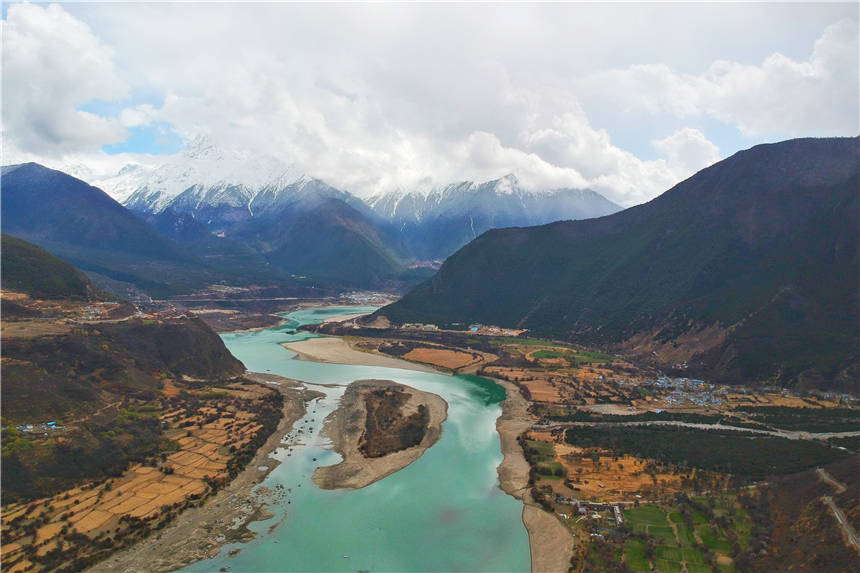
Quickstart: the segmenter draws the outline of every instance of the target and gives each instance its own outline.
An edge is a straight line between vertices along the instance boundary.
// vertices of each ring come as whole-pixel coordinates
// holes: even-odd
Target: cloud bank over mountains
[[[159,164],[162,141],[169,137],[192,141],[201,135],[224,147],[272,154],[337,187],[365,196],[397,189],[427,189],[456,180],[485,181],[513,172],[527,188],[590,187],[624,206],[642,202],[724,156],[752,144],[794,136],[856,135],[858,128],[858,29],[856,7],[845,5],[600,6],[418,6],[81,4],[55,5],[10,4],[4,24],[3,113],[4,163],[32,159],[102,179],[129,162]]]

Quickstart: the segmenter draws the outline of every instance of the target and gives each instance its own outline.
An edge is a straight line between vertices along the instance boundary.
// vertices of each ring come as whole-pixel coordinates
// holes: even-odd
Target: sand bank
[[[357,313],[336,315],[327,317],[323,320],[323,323],[338,322],[348,321],[362,316],[366,316],[372,313],[364,312],[366,313]]]
[[[334,449],[345,459],[336,465],[316,468],[312,477],[315,484],[322,489],[359,488],[369,485],[404,468],[416,460],[441,437],[442,424],[447,417],[447,404],[440,396],[387,380],[358,380],[349,385],[341,400],[339,407],[327,417],[323,431],[332,441]],[[364,431],[366,415],[365,403],[360,390],[367,388],[388,388],[401,388],[412,395],[403,408],[405,412],[416,411],[419,404],[424,404],[429,410],[429,423],[425,436],[418,445],[376,458],[366,458],[359,450],[359,441]]]
[[[440,372],[431,367],[398,359],[380,354],[360,351],[354,349],[341,337],[319,337],[300,341],[283,343],[284,347],[298,354],[297,359],[318,362],[387,367],[436,373]]]
[[[574,538],[565,526],[553,515],[545,511],[533,501],[528,485],[529,465],[517,440],[518,436],[529,428],[535,420],[527,411],[528,403],[514,384],[500,379],[492,379],[506,389],[507,397],[502,406],[502,414],[497,420],[497,429],[500,435],[503,460],[497,469],[502,490],[520,500],[524,503],[522,518],[528,533],[531,556],[531,568],[534,573],[568,572],[574,547]]]
[[[268,456],[281,446],[281,440],[292,428],[293,424],[305,414],[307,402],[324,395],[305,388],[300,382],[269,374],[247,373],[246,378],[264,383],[275,383],[284,396],[283,416],[277,428],[248,464],[243,472],[215,495],[207,499],[204,505],[186,510],[169,525],[160,531],[88,569],[91,573],[116,573],[163,572],[172,571],[199,560],[212,558],[217,555],[222,545],[239,541],[248,541],[256,535],[246,527],[252,522],[270,517],[265,508],[267,501],[265,493],[252,493],[252,488],[261,482],[280,462]]]

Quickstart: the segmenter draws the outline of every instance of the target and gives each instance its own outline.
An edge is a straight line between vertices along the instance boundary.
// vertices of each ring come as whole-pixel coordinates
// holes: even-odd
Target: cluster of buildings
[[[61,431],[65,430],[65,427],[60,425],[53,421],[49,421],[39,424],[28,424],[16,426],[16,429],[21,432],[33,434],[42,434],[46,435],[50,432],[55,431]]]
[[[665,376],[659,376],[653,385],[662,389],[671,390],[669,394],[661,399],[667,407],[684,406],[715,407],[721,405],[724,400],[720,397],[727,393],[726,389],[715,390],[716,386],[698,379],[680,378],[671,379]]]
[[[474,333],[483,335],[502,336],[510,336],[515,337],[525,332],[525,330],[519,329],[505,329],[497,326],[489,325],[484,325],[476,323],[469,325],[468,330]]]
[[[580,518],[603,519],[605,518],[607,522],[614,522],[618,527],[624,523],[624,517],[620,505],[616,504],[597,502],[590,502],[566,498],[556,494],[555,499],[557,503],[568,504],[573,506],[570,514],[565,512],[558,512],[558,515],[564,519],[571,519],[573,515],[578,514]],[[603,537],[599,534],[592,534],[592,536]],[[609,515],[602,515],[607,513],[608,511]]]
[[[413,330],[436,331],[440,330],[438,326],[434,324],[410,323],[406,323],[401,326],[402,329],[407,330]]]
[[[385,293],[369,291],[351,291],[340,294],[340,296],[349,302],[354,304],[371,305],[381,305],[388,304],[392,299],[391,295]]]

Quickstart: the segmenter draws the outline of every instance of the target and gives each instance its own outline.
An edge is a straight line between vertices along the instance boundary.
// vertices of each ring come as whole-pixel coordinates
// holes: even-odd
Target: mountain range
[[[483,323],[530,329],[534,334],[629,349],[716,381],[797,381],[801,385],[857,389],[859,343],[857,294],[860,290],[860,218],[858,214],[860,138],[801,139],[753,147],[705,169],[650,202],[603,218],[488,231],[447,259],[435,276],[413,289],[399,301],[377,312],[394,322]]]
[[[284,295],[299,295],[312,289],[308,282],[294,279],[270,265],[262,256],[241,244],[212,234],[193,219],[166,212],[148,221],[122,206],[101,190],[66,174],[34,163],[3,167],[0,181],[3,190],[2,225],[4,233],[27,240],[62,258],[95,277],[100,285],[126,295],[128,289],[159,297],[188,292],[216,283],[278,285]]]
[[[444,258],[486,230],[499,227],[536,225],[562,219],[582,219],[616,212],[621,208],[594,191],[565,189],[526,191],[513,174],[483,183],[464,181],[425,191],[393,191],[362,199],[307,175],[294,166],[270,156],[250,155],[242,151],[221,149],[202,138],[191,143],[183,152],[155,169],[129,165],[116,176],[99,182],[112,196],[134,212],[154,215],[168,210],[193,216],[212,232],[256,245],[256,250],[268,253],[292,272],[318,275],[322,269],[331,278],[350,278],[366,282],[399,275],[410,263]],[[358,274],[353,266],[340,269],[325,238],[331,236],[344,245],[351,242],[360,250],[356,258],[370,266]],[[302,220],[327,221],[317,231]],[[298,258],[291,244],[301,245]],[[270,232],[275,220],[280,231]]]
[[[485,231],[494,228],[538,225],[564,219],[584,219],[606,215],[619,211],[620,207],[592,190],[561,189],[526,191],[514,175],[508,175],[499,179],[482,183],[464,181],[432,189],[428,192],[390,192],[369,198],[368,203],[376,214],[396,225],[409,253],[421,259],[443,259]]]
[[[126,165],[115,177],[94,181],[96,187],[57,171],[32,164],[4,167],[4,229],[34,242],[87,270],[160,294],[183,291],[222,279],[236,284],[299,281],[349,286],[397,289],[428,277],[441,260],[489,228],[530,225],[561,219],[577,219],[612,213],[621,208],[591,190],[525,191],[513,175],[485,183],[460,182],[423,193],[414,191],[383,194],[364,200],[310,176],[276,158],[217,147],[200,138],[159,166]]]

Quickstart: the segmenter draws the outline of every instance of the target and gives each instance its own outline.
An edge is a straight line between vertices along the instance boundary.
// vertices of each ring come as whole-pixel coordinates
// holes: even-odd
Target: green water
[[[298,325],[322,321],[325,316],[373,310],[369,307],[345,307],[297,311],[286,316],[292,321],[284,326],[257,332],[222,335],[229,349],[252,371],[273,373],[315,384],[339,384],[335,387],[309,386],[326,393],[326,397],[309,404],[307,415],[296,424],[274,456],[282,462],[261,485],[272,489],[279,484],[286,488],[284,498],[269,508],[276,517],[250,526],[259,533],[253,542],[225,546],[217,558],[189,566],[185,571],[206,572],[227,568],[231,572],[308,571],[529,571],[530,561],[527,535],[521,520],[522,504],[499,489],[496,469],[502,458],[495,423],[505,391],[490,381],[474,377],[456,377],[397,369],[349,365],[325,364],[293,360],[294,354],[280,346],[280,342],[300,340],[313,336],[304,333],[290,334]],[[389,379],[441,395],[449,404],[448,418],[444,424],[442,438],[412,465],[363,489],[322,491],[310,480],[314,467],[336,463],[340,459],[320,432],[324,417],[334,409],[347,383],[362,378]],[[232,549],[241,549],[235,557],[227,557]]]

